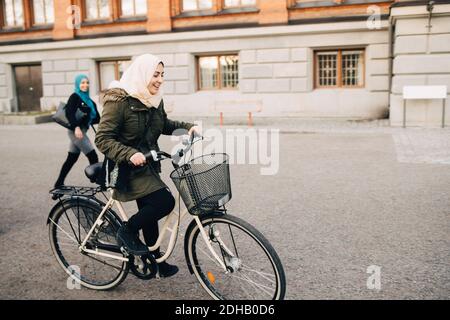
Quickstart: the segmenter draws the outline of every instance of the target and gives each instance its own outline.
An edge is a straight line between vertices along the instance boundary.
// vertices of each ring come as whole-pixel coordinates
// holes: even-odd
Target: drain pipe
[[[428,29],[428,33],[430,33],[432,27],[431,22],[432,16],[432,12],[434,8],[434,5],[435,1],[429,1],[426,8],[429,13],[428,16],[428,23],[427,27]]]
[[[389,59],[388,70],[388,88],[389,92],[388,103],[388,115],[390,119],[391,98],[392,90],[393,65],[394,53],[394,41],[395,35],[394,37],[395,29],[395,21],[393,17],[389,14],[388,40]],[[391,8],[389,10],[391,13]]]

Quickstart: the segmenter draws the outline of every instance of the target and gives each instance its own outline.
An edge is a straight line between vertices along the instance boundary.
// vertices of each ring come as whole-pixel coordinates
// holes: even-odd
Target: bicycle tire
[[[129,262],[122,262],[120,269],[116,277],[105,283],[97,284],[92,282],[86,281],[85,277],[75,273],[70,267],[72,266],[62,252],[62,243],[58,243],[57,234],[60,229],[56,226],[63,215],[67,215],[67,211],[76,207],[78,211],[80,210],[91,210],[98,215],[102,210],[103,208],[101,204],[93,199],[85,197],[70,197],[63,199],[53,208],[49,217],[49,238],[52,251],[58,263],[67,274],[77,281],[83,286],[90,289],[103,291],[104,290],[110,290],[121,284],[127,276],[129,271]],[[114,230],[119,228],[121,226],[122,222],[118,215],[113,210],[109,209],[102,218],[113,226]],[[84,255],[92,258],[90,255]]]
[[[213,213],[200,217],[203,227],[206,227],[212,223],[228,223],[245,232],[258,243],[269,258],[276,275],[276,290],[271,300],[283,300],[286,292],[286,282],[284,270],[281,262],[275,250],[269,242],[258,230],[248,223],[241,219],[228,214],[219,214]],[[185,238],[185,254],[189,269],[196,277],[202,286],[211,297],[217,300],[226,300],[227,298],[214,287],[204,270],[199,266],[197,252],[197,242],[199,239],[200,230],[195,220],[187,227]],[[199,241],[203,241],[202,236]]]

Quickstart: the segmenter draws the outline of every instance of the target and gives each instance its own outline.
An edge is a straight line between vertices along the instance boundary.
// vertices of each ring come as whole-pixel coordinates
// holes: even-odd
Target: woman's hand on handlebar
[[[144,154],[140,152],[137,152],[131,156],[129,160],[133,165],[137,166],[141,166],[145,165],[146,161],[146,158]]]
[[[198,137],[202,136],[200,129],[198,126],[193,126],[193,128],[192,126],[188,132],[188,134],[191,138],[191,142],[194,137]]]

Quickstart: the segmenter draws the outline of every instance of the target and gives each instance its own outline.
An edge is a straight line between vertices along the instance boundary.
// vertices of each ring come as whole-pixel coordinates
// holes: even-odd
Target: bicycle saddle
[[[98,176],[101,174],[102,168],[102,164],[103,163],[99,162],[92,165],[87,166],[84,171],[87,177],[92,183],[96,183],[97,181]]]

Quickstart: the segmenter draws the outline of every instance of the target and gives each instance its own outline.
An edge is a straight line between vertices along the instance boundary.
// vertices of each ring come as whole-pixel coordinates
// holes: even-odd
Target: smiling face
[[[148,88],[149,92],[153,95],[157,94],[161,85],[162,85],[164,76],[164,67],[162,63],[159,63],[157,67],[148,86]]]
[[[89,80],[85,78],[85,79],[82,80],[80,84],[80,90],[84,92],[87,92],[89,89]]]

